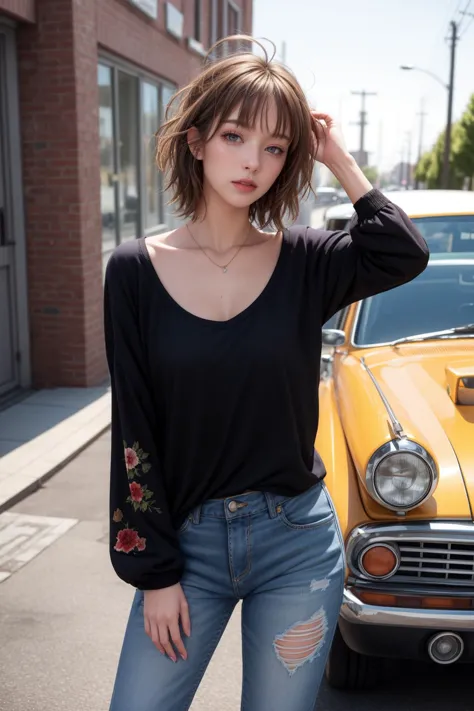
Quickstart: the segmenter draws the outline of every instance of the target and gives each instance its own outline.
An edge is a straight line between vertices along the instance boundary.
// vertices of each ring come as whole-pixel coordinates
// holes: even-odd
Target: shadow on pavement
[[[473,711],[474,705],[472,679],[473,665],[461,665],[448,667],[404,661],[404,662],[386,660],[380,682],[374,690],[363,692],[342,692],[330,689],[326,685],[321,689],[319,701],[314,711],[401,711],[444,711],[450,707],[459,711]]]

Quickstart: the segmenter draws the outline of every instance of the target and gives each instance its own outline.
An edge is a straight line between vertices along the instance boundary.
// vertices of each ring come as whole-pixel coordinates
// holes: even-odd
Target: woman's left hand
[[[312,122],[313,126],[313,154],[317,160],[330,168],[332,163],[336,162],[342,155],[347,155],[348,153],[342,133],[340,128],[336,122],[330,115],[313,111],[311,111]]]

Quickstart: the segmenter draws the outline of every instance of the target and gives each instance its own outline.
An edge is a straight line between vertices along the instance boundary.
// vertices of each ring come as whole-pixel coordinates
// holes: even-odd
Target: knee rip
[[[327,618],[324,609],[322,608],[309,619],[303,621],[299,621],[285,632],[275,638],[273,645],[278,658],[289,672],[290,676],[295,673],[297,669],[305,663],[313,660],[320,650],[323,644],[327,630]]]

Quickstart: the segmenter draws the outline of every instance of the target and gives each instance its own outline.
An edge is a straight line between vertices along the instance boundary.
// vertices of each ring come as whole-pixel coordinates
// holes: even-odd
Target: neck
[[[248,207],[242,208],[237,208],[225,203],[215,195],[206,196],[206,207],[198,210],[196,222],[189,223],[192,234],[202,248],[212,250],[218,253],[224,253],[231,249],[242,245],[248,238],[252,228],[249,222],[249,212]]]

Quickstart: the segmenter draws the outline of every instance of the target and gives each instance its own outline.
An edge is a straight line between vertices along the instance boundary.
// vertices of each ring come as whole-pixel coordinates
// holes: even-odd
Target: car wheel
[[[338,626],[334,638],[326,666],[326,678],[330,687],[342,690],[361,690],[373,688],[377,681],[379,663],[377,659],[360,654],[350,649],[344,640]]]

